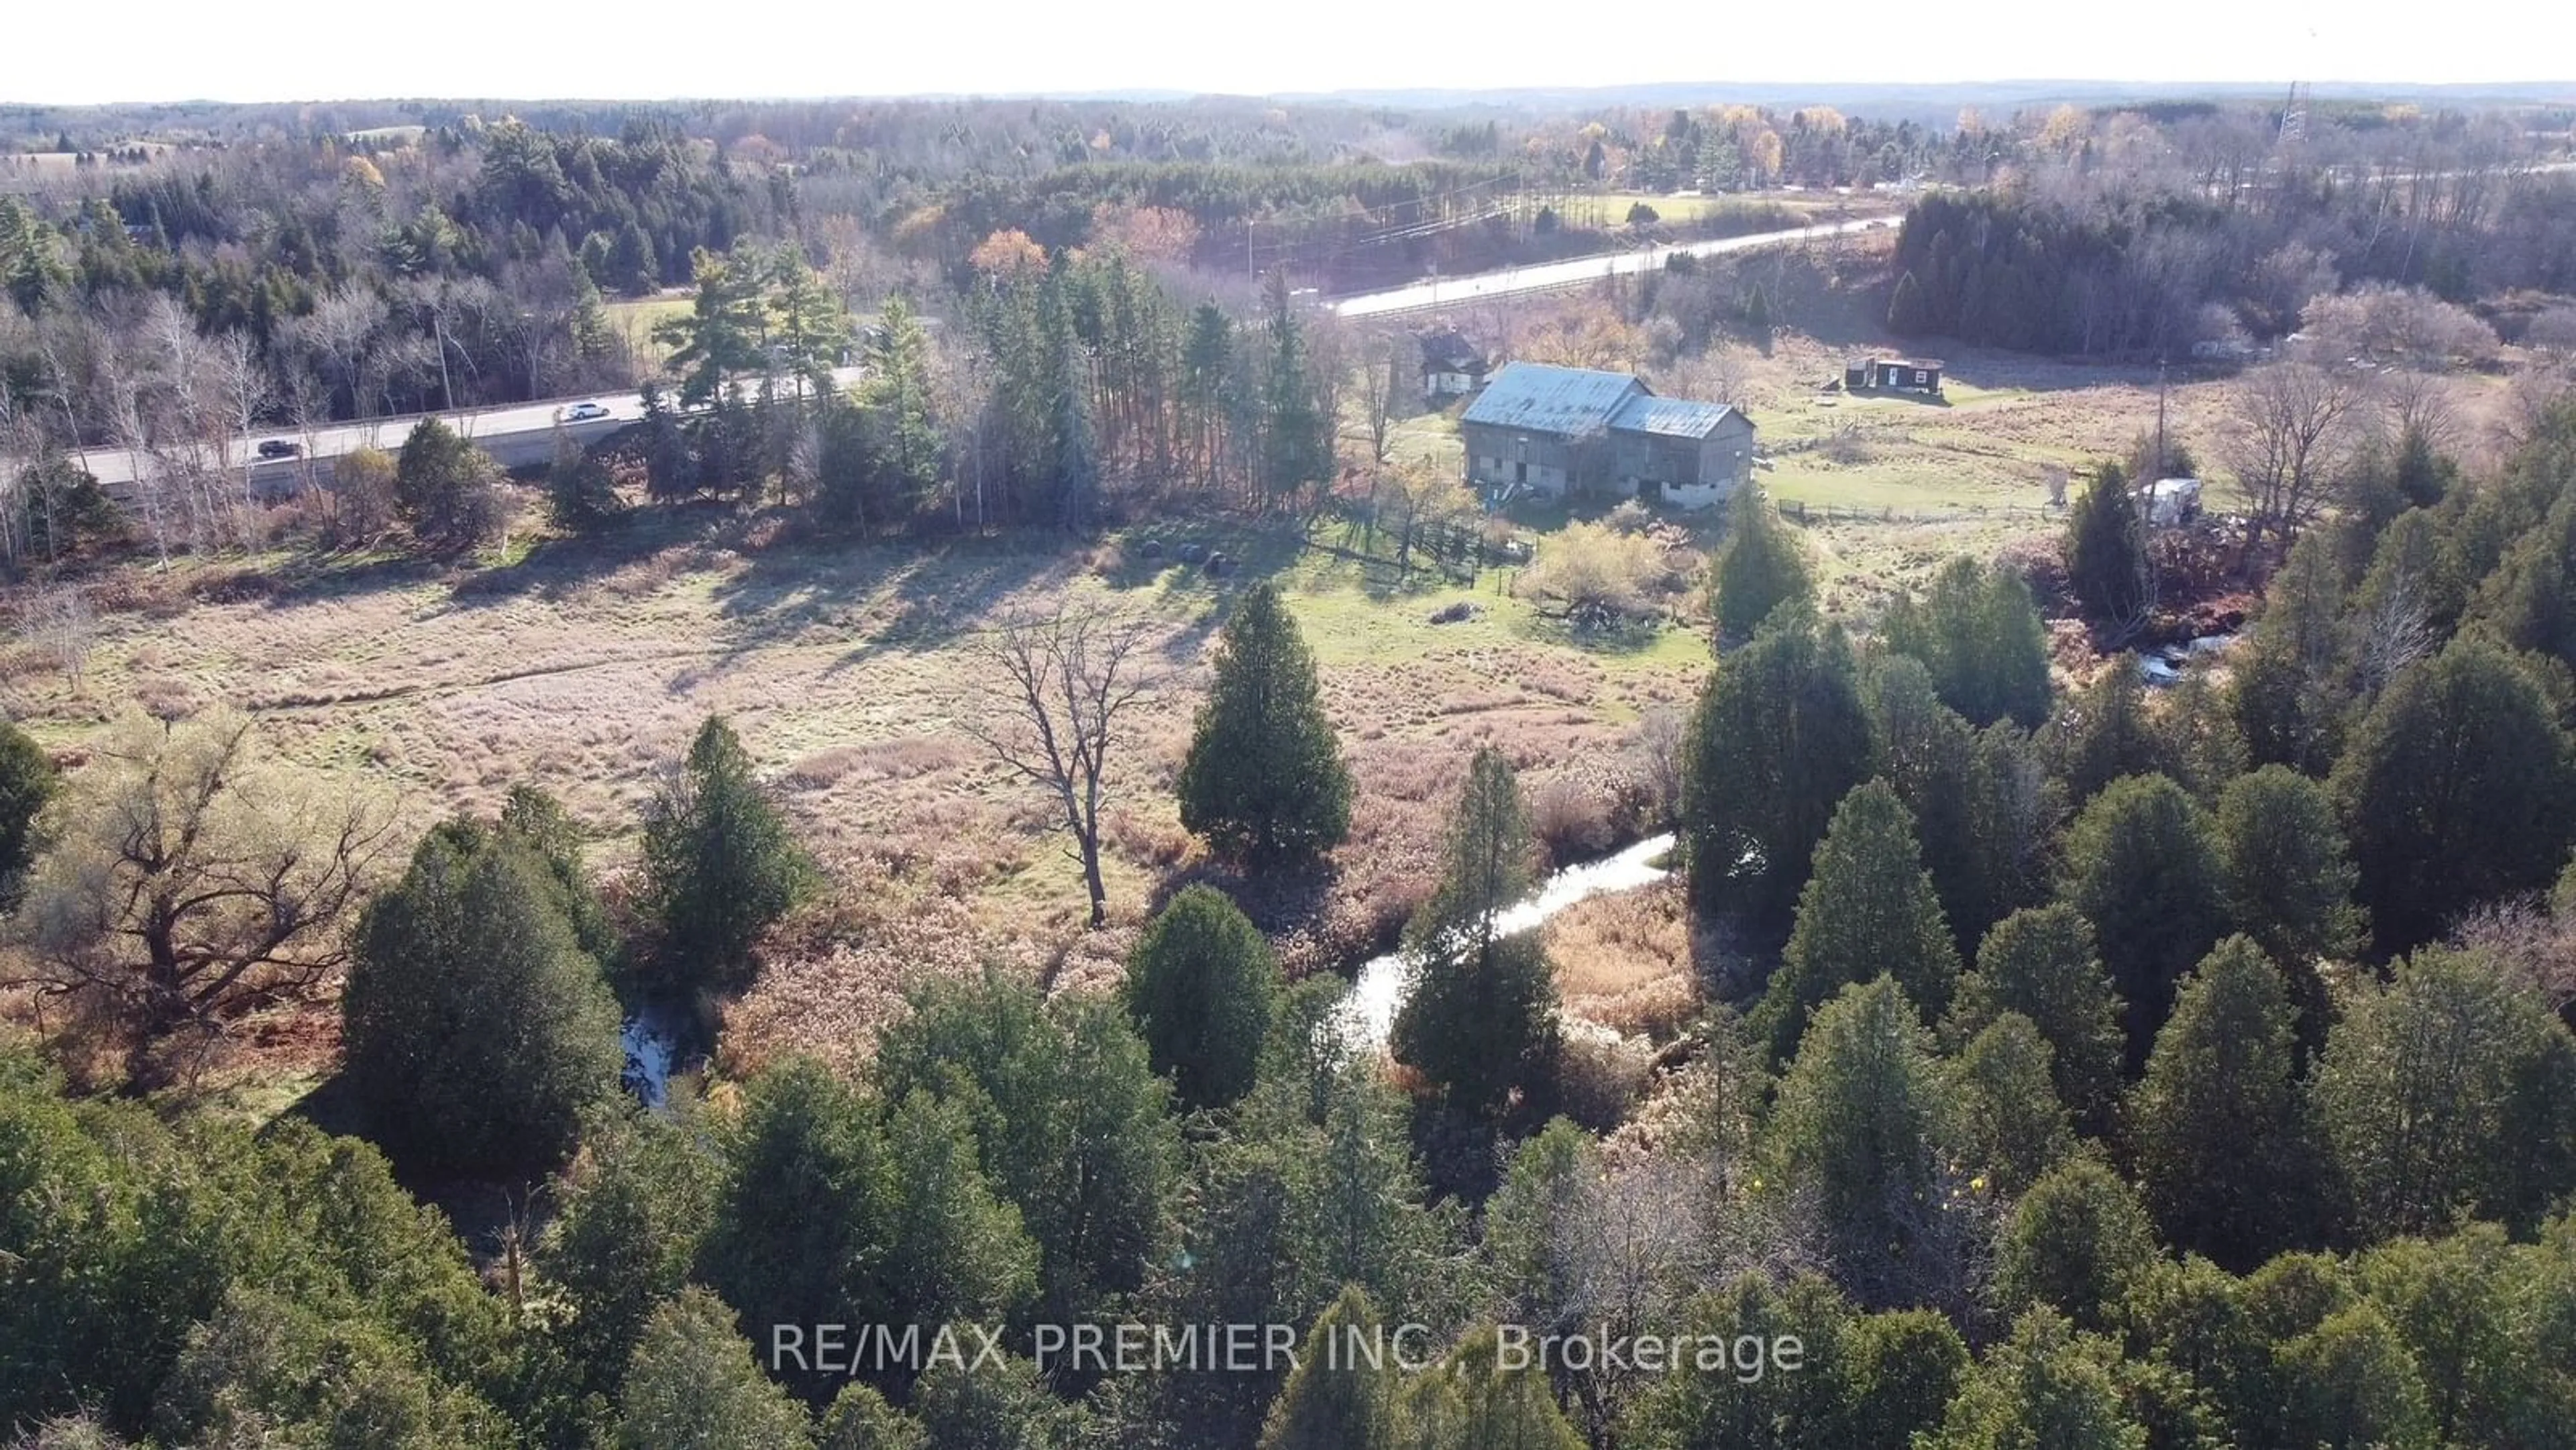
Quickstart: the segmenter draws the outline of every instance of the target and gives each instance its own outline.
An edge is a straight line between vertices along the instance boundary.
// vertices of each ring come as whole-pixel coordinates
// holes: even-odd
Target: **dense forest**
[[[2316,299],[2363,283],[2424,290],[2453,305],[2565,291],[2576,282],[2576,176],[2546,163],[2557,154],[2494,118],[2452,118],[2339,134],[2331,146],[2193,126],[2144,137],[2067,125],[2035,162],[2011,169],[1994,191],[1926,196],[1910,210],[1898,249],[1892,329],[2059,354],[2189,357],[2195,347],[2276,338],[2299,328],[2303,309]],[[2507,306],[2492,317],[2510,331],[2522,320]]]

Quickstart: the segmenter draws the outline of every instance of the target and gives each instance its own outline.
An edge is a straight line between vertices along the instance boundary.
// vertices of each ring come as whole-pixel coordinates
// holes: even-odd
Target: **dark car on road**
[[[263,459],[279,459],[290,458],[300,455],[302,445],[293,441],[278,439],[261,441],[256,448],[256,455]]]

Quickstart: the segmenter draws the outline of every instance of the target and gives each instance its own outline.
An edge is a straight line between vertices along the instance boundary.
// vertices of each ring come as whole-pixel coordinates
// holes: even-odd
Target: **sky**
[[[1969,4],[1794,0],[1766,5],[1687,0],[1543,5],[1520,0],[1342,0],[1121,0],[1085,6],[1061,0],[856,0],[674,5],[667,0],[613,0],[576,7],[545,0],[440,0],[391,6],[354,0],[122,0],[95,8],[62,0],[11,0],[0,26],[0,104],[176,100],[279,101],[393,97],[630,99],[1178,90],[1246,94],[1364,89],[1575,87],[1671,82],[1927,83],[2040,78],[2125,81],[2498,83],[2576,78],[2576,7],[2559,0],[2452,0],[2434,7],[2377,0],[1982,0]]]

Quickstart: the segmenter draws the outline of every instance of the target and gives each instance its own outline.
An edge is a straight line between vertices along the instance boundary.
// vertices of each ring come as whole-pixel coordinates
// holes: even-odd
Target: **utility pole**
[[[447,358],[447,346],[443,327],[446,301],[444,291],[433,312],[434,324],[442,383],[442,398],[443,410],[452,413],[455,409]]]
[[[2160,355],[2157,402],[2157,420],[2155,466],[2159,478],[2148,480],[2151,484],[2160,480],[2168,468],[2167,433],[2167,402],[2166,361]]]

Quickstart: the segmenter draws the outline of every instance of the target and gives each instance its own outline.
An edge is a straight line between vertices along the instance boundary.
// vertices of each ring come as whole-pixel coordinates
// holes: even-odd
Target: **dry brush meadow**
[[[458,810],[489,815],[523,781],[554,793],[595,837],[594,859],[615,890],[657,779],[710,711],[730,716],[827,872],[831,887],[769,942],[761,985],[729,1008],[721,1055],[741,1068],[791,1046],[850,1061],[912,971],[961,971],[992,961],[1066,985],[1112,980],[1133,932],[1170,889],[1214,869],[1179,825],[1169,786],[1186,745],[1210,639],[1243,580],[1123,561],[1114,547],[1081,552],[980,540],[932,550],[903,544],[824,549],[765,543],[759,526],[641,519],[603,545],[550,541],[504,565],[452,572],[378,559],[318,572],[291,560],[175,567],[171,576],[106,591],[78,682],[30,644],[0,662],[0,705],[70,764],[124,708],[171,715],[225,703],[257,715],[269,745],[293,763],[395,796],[411,833]],[[1475,746],[1493,742],[1576,815],[1610,813],[1643,711],[1686,704],[1709,658],[1702,637],[1677,627],[1601,650],[1566,639],[1496,586],[1391,588],[1342,560],[1281,547],[1278,577],[1314,648],[1359,788],[1352,834],[1326,883],[1270,901],[1250,890],[1298,971],[1383,944],[1429,887],[1441,815]],[[994,708],[975,645],[1000,614],[1069,601],[1138,612],[1154,621],[1159,689],[1114,763],[1106,861],[1114,915],[1107,932],[1084,932],[1081,884],[1039,797],[994,767],[965,724]],[[328,1049],[309,1022],[275,1022],[245,1039],[310,1053]],[[1477,607],[1464,621],[1433,625],[1431,613],[1464,600]],[[1267,546],[1249,535],[1219,541],[1244,558]]]

